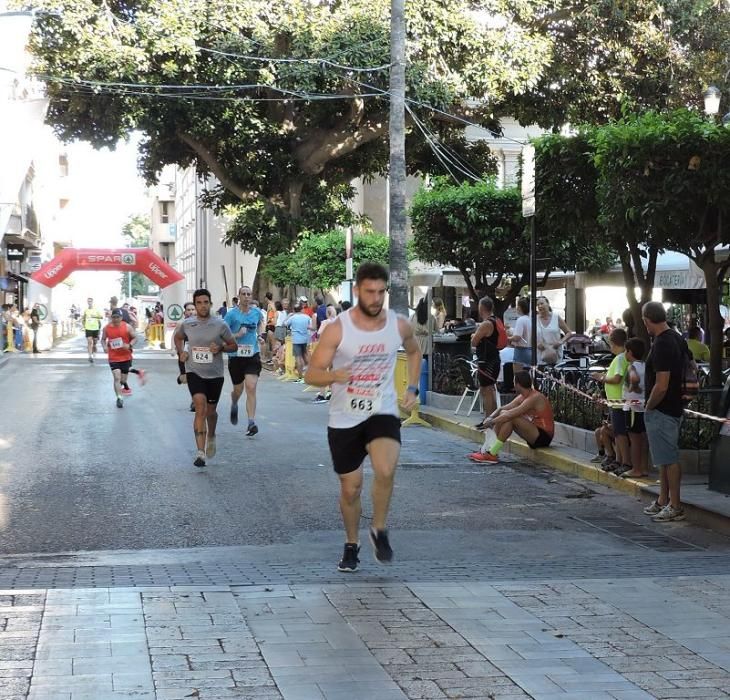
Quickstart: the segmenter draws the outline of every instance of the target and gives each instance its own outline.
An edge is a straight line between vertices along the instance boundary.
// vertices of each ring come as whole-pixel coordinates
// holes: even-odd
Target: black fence
[[[536,387],[549,398],[557,422],[592,431],[608,419],[608,407],[602,403],[604,396],[602,386],[589,378],[589,373],[573,369],[564,373],[552,374],[539,374],[536,379]],[[442,394],[460,396],[467,386],[468,372],[464,372],[464,364],[472,359],[464,355],[457,355],[452,352],[434,352],[432,356],[433,390]],[[698,416],[685,415],[680,432],[680,449],[709,450],[712,440],[716,437],[719,423]],[[713,401],[722,390],[709,388],[700,389],[699,396],[687,406],[691,410],[713,416]],[[510,395],[503,393],[503,403],[510,400]]]
[[[602,396],[597,389],[582,388],[583,394],[566,385],[561,377],[543,375],[537,377],[536,384],[537,388],[548,397],[553,408],[555,421],[589,430],[595,430],[603,421],[608,419],[608,407],[601,403]],[[696,450],[710,449],[711,442],[717,434],[719,424],[700,416],[685,415],[680,429],[680,449]],[[706,388],[701,390],[697,398],[686,407],[691,410],[708,415],[713,415],[713,399],[723,390]]]

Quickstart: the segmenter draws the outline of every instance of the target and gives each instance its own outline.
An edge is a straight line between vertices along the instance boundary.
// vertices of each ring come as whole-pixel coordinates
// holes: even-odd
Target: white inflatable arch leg
[[[163,288],[161,292],[161,299],[164,309],[164,329],[165,347],[170,349],[171,354],[175,354],[174,344],[172,341],[172,335],[177,325],[182,317],[182,312],[185,302],[190,300],[186,298],[187,294],[187,287],[184,279]]]

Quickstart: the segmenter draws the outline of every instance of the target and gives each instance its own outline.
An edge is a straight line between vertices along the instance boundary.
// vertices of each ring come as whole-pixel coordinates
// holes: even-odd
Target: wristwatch
[[[412,385],[408,385],[406,389],[407,392],[411,392],[412,393],[417,397],[418,397],[420,392],[419,391],[418,387]]]

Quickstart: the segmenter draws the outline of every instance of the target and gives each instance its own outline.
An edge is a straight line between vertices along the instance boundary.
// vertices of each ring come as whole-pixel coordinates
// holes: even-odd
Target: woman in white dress
[[[547,365],[554,365],[562,359],[564,343],[573,333],[562,318],[557,313],[552,311],[549,301],[545,296],[539,296],[536,304],[537,312],[537,358],[538,364]]]

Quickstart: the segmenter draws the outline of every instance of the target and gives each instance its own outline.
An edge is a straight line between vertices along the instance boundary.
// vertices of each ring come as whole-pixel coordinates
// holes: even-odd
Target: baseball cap
[[[119,316],[121,317],[123,315],[121,309],[117,308],[116,308],[112,310],[111,315],[112,316]]]
[[[298,301],[303,302],[307,302],[308,300],[306,296],[300,296],[298,299]]]

